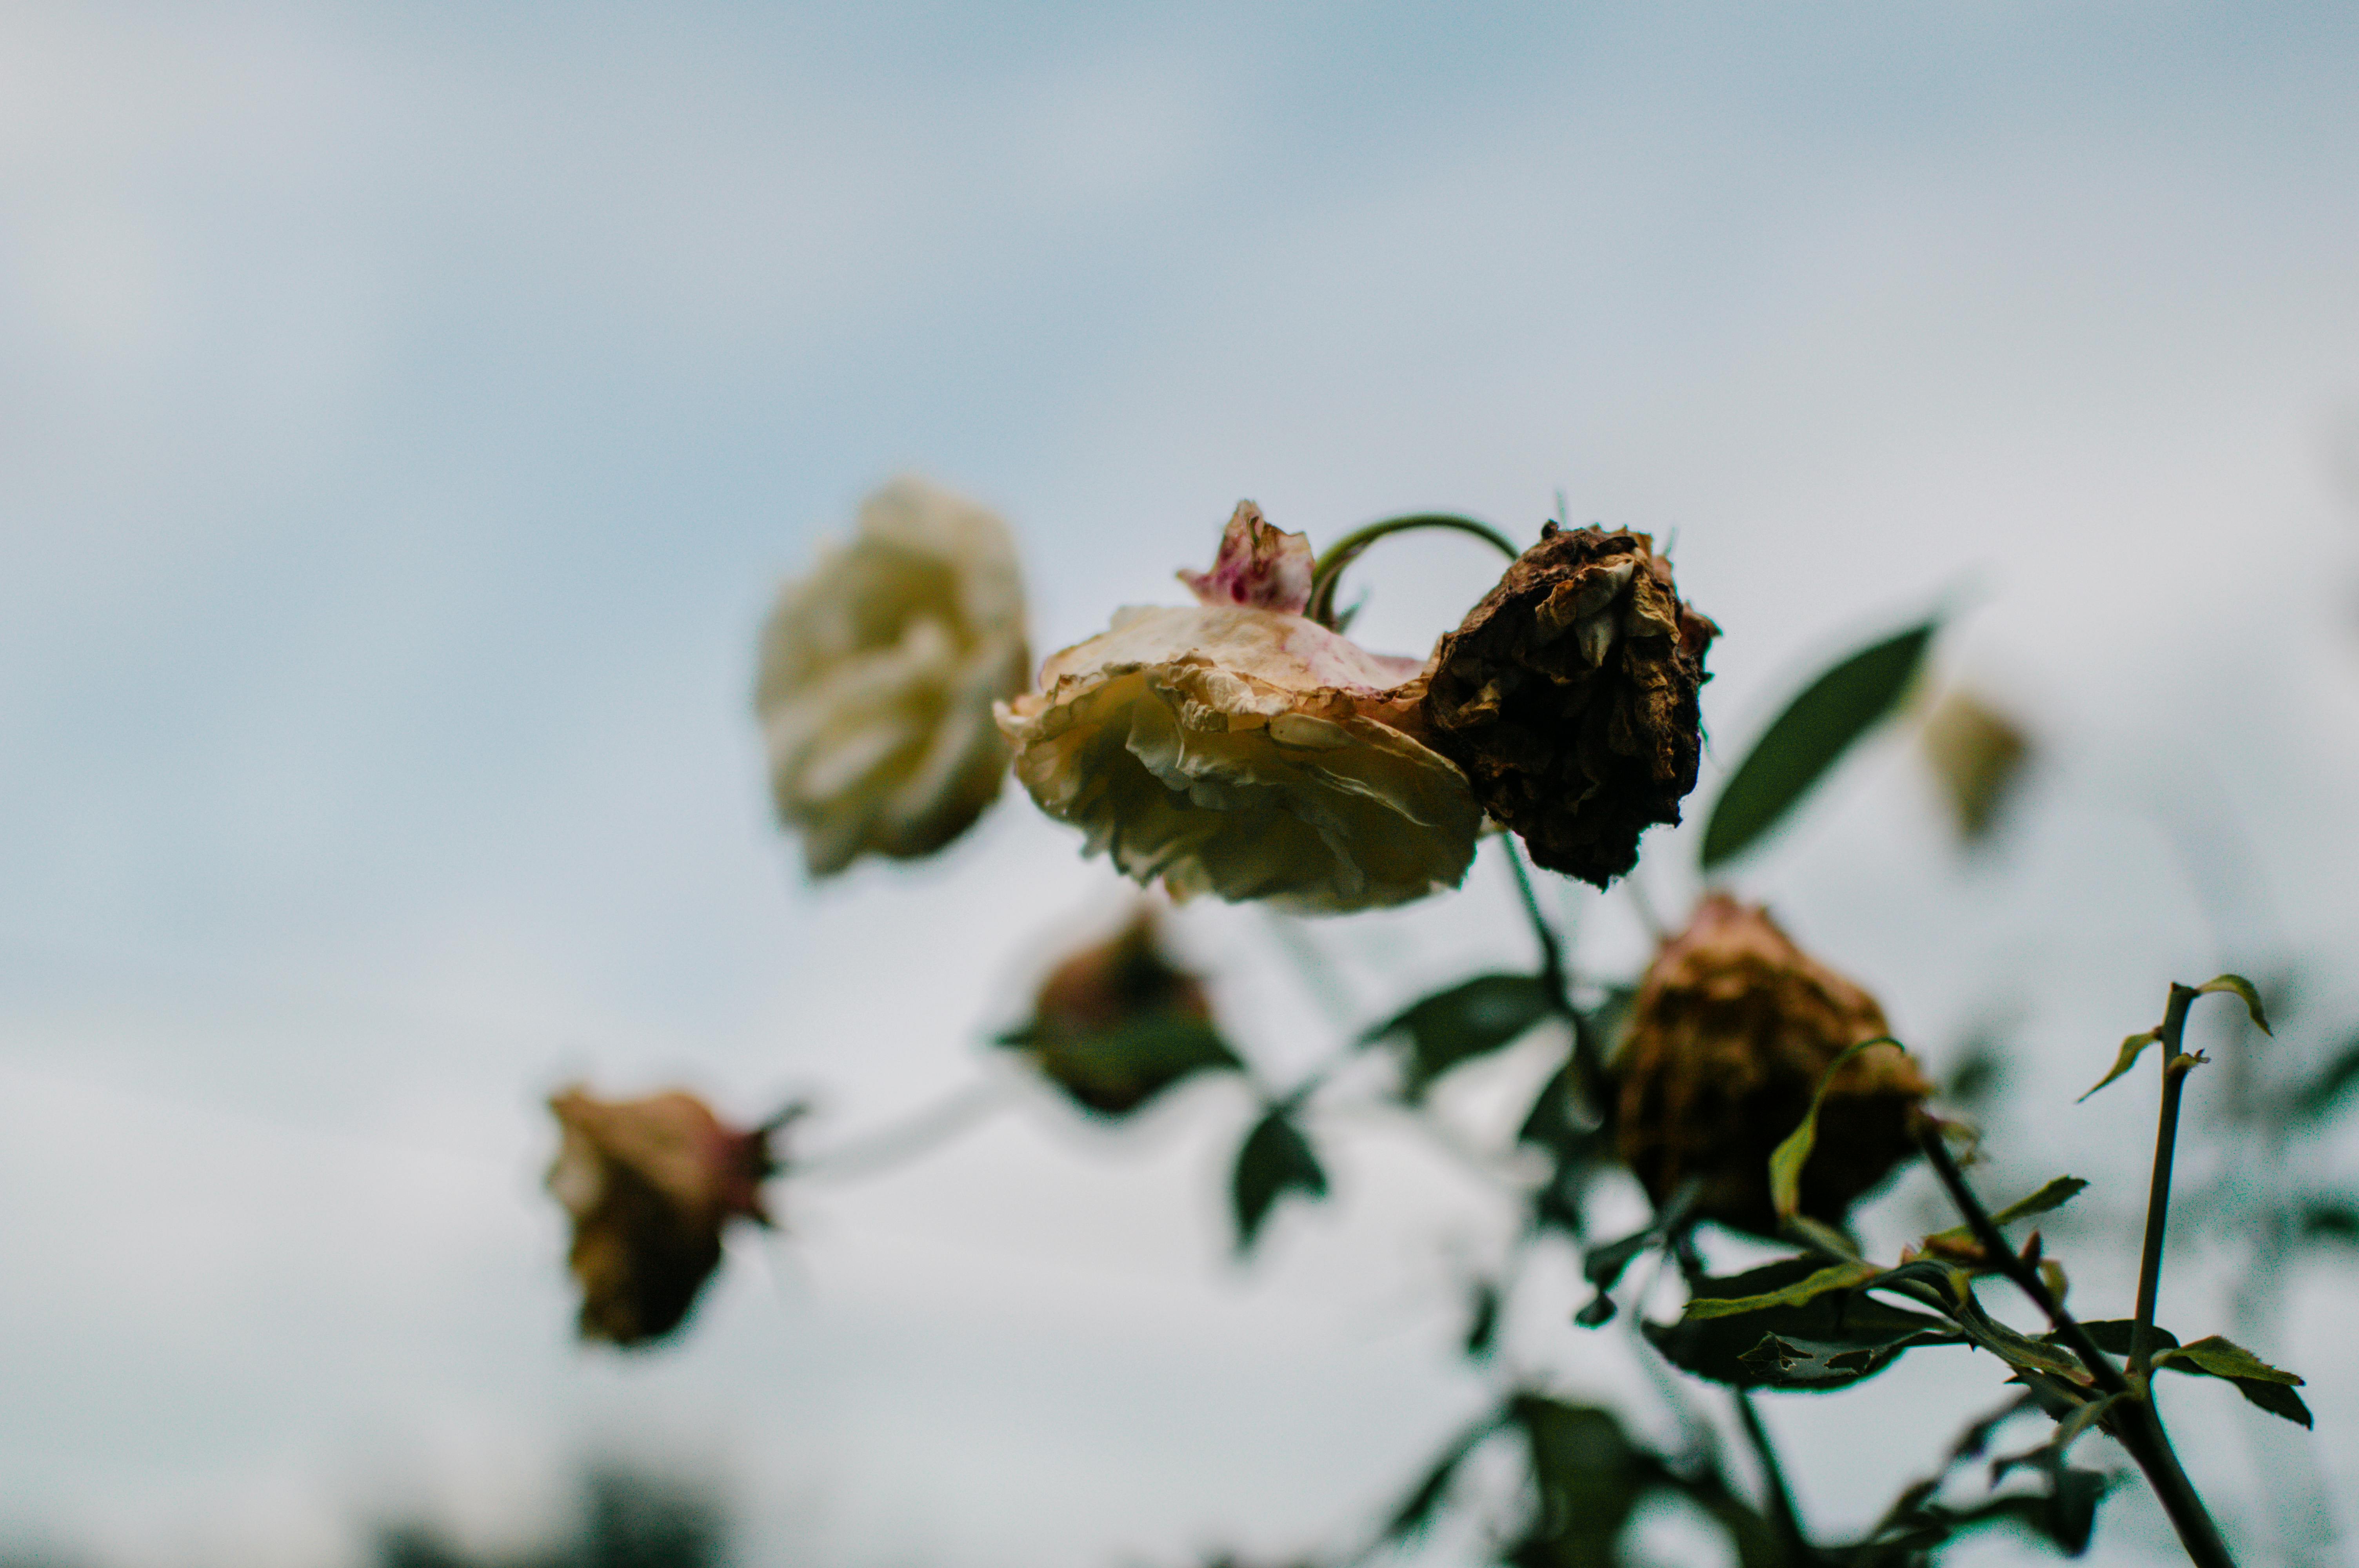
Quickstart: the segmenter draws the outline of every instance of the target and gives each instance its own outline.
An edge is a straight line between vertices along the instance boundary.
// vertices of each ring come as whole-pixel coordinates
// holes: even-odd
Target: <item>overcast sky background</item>
[[[745,1118],[817,1089],[813,1146],[886,1122],[993,1070],[982,1045],[1058,946],[1122,910],[1116,881],[1017,795],[937,863],[809,887],[769,823],[748,698],[753,633],[770,594],[884,478],[914,467],[1001,508],[1022,537],[1039,653],[1095,632],[1119,602],[1172,601],[1240,495],[1318,540],[1384,513],[1446,506],[1529,533],[1554,508],[1674,536],[1682,590],[1717,622],[1708,796],[1785,693],[1845,644],[1947,601],[1943,665],[2035,725],[2043,762],[1993,857],[1962,860],[1903,742],[1870,747],[1737,883],[1871,988],[1937,1065],[1984,1017],[2014,1016],[2024,1116],[1993,1130],[1994,1183],[2072,1169],[2126,1216],[2140,1191],[2151,1084],[2070,1105],[2173,979],[2304,957],[2317,1004],[2285,1060],[2359,1011],[2350,869],[2359,862],[2359,14],[2309,6],[1197,7],[1158,17],[1123,8],[23,4],[0,17],[0,1531],[121,1564],[350,1565],[370,1517],[422,1508],[493,1543],[538,1528],[582,1454],[617,1451],[718,1479],[753,1523],[748,1562],[1047,1568],[1345,1542],[1485,1393],[1454,1358],[1462,1272],[1498,1245],[1497,1206],[1380,1116],[1324,1122],[1339,1201],[1280,1217],[1253,1267],[1227,1261],[1220,1194],[1249,1106],[1232,1086],[1191,1087],[1124,1137],[1087,1130],[1042,1095],[889,1180],[785,1190],[786,1238],[741,1245],[678,1347],[629,1360],[573,1346],[540,1096],[576,1073],[619,1093],[684,1081]],[[1809,1514],[1831,1530],[1864,1523],[1995,1392],[1989,1365],[1927,1353],[1854,1397],[1772,1401]],[[1354,1018],[1529,947],[1488,851],[1455,900],[1315,930],[1355,988]],[[1240,1040],[1279,1077],[1336,1038],[1252,911],[1200,908],[1180,922]],[[2359,1271],[2306,1270],[2276,1350],[2312,1379],[2316,1457],[2343,1498],[2359,1497],[2359,1358],[2341,1340]],[[1420,651],[1496,573],[1465,541],[1416,539],[1368,557],[1364,641]],[[2183,1444],[2257,1563],[2276,1551],[2250,1481],[2278,1450],[2224,1388],[2186,1388]],[[1580,1292],[1560,1261],[1515,1343],[1571,1392],[1649,1399],[1616,1345],[1563,1324]],[[2209,1332],[2233,1257],[2190,1227],[2165,1318]],[[2134,1484],[2108,1506],[2099,1561],[2168,1559],[2169,1541]],[[1475,1075],[1453,1111],[1495,1118],[1549,1066],[1543,1041]],[[1652,840],[1647,891],[1675,914],[1695,892],[1692,829]],[[1643,957],[1627,901],[1579,897],[1588,957]],[[2088,1242],[2081,1291],[2124,1292],[2126,1263]],[[1922,1205],[1904,1183],[1884,1245]]]

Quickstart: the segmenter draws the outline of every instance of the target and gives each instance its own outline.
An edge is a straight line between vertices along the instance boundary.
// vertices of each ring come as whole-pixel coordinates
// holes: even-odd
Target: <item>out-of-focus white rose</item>
[[[1229,900],[1268,899],[1308,912],[1342,912],[1407,902],[1461,881],[1483,816],[1460,770],[1418,738],[1420,661],[1374,654],[1300,614],[1310,586],[1309,546],[1301,535],[1279,535],[1248,502],[1232,517],[1213,571],[1180,574],[1203,602],[1192,608],[1125,608],[1108,633],[1051,656],[1041,671],[1040,691],[998,706],[999,726],[1016,745],[1016,773],[1045,812],[1084,829],[1088,852],[1108,852],[1121,870],[1144,883],[1160,878],[1176,896],[1209,892]]]
[[[1000,792],[1008,750],[992,720],[993,704],[1026,690],[1028,663],[1020,576],[1010,531],[994,514],[924,481],[905,476],[864,502],[852,542],[830,548],[810,576],[785,585],[763,633],[756,707],[766,734],[776,808],[783,823],[802,834],[806,861],[814,876],[837,872],[864,852],[908,859],[933,852],[964,831]]]

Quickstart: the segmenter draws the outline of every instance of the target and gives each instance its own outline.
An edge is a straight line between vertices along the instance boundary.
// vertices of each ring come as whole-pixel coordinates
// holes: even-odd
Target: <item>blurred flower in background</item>
[[[550,1191],[571,1215],[574,1230],[568,1260],[582,1292],[579,1324],[582,1337],[631,1347],[659,1339],[679,1326],[722,1257],[722,1232],[730,1219],[742,1217],[767,1227],[759,1184],[777,1169],[769,1140],[799,1107],[754,1130],[732,1129],[694,1096],[678,1090],[628,1101],[600,1101],[576,1087],[555,1094],[549,1104],[561,1129],[561,1145],[546,1179]]]
[[[1021,578],[1011,535],[996,515],[921,479],[905,476],[864,502],[852,542],[830,548],[810,575],[785,586],[764,630],[756,704],[766,741],[775,804],[781,822],[802,836],[807,865],[815,877],[839,872],[864,853],[908,859],[932,853],[966,830],[1000,792],[1008,753],[992,721],[992,704],[1024,690],[1028,671]]]

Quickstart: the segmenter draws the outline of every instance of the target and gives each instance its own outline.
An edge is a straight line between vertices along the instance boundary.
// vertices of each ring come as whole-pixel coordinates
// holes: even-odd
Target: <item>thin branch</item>
[[[2083,1327],[2056,1300],[2036,1271],[2013,1249],[1963,1178],[1944,1143],[1939,1126],[1927,1118],[1918,1130],[1918,1142],[1989,1260],[2039,1308],[2066,1346],[2082,1360],[2096,1384],[2109,1395],[2125,1395],[2104,1422],[2144,1472],[2191,1561],[2202,1568],[2234,1568],[2234,1561],[2212,1519],[2177,1459],[2155,1409],[2143,1389],[2134,1392],[2123,1373],[2093,1343]]]
[[[1816,1558],[1788,1487],[1777,1450],[1747,1390],[1736,1387],[1732,1391],[1740,1420],[1761,1471],[1766,1502],[1773,1522],[1786,1541],[1795,1563],[1807,1563]]]
[[[808,1156],[788,1160],[780,1172],[791,1177],[843,1180],[873,1174],[915,1159],[973,1127],[1012,1100],[1018,1081],[1011,1076],[995,1076],[965,1086],[903,1121]]]
[[[2158,1031],[2162,1057],[2162,1090],[2136,1297],[2129,1373],[2132,1381],[2144,1388],[2149,1376],[2155,1315],[2166,1233],[2176,1139],[2186,1077],[2196,1059],[2181,1056],[2181,1042],[2188,1011],[2200,992],[2176,982],[2172,983],[2164,1021]]]

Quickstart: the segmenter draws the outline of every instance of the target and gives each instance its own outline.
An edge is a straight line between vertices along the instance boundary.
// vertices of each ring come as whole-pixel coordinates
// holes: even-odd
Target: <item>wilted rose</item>
[[[829,549],[810,575],[784,586],[763,633],[756,706],[765,731],[776,807],[783,823],[802,834],[806,860],[814,876],[837,872],[865,852],[903,859],[929,854],[966,830],[1000,791],[1008,751],[992,720],[992,704],[1025,690],[1028,665],[1020,576],[1010,532],[995,515],[922,480],[903,477],[864,503],[853,541]]]
[[[1639,836],[1650,824],[1677,824],[1681,799],[1696,785],[1701,752],[1700,689],[1705,652],[1718,629],[1678,599],[1669,562],[1654,554],[1649,535],[1626,531],[1562,530],[1552,524],[1436,650],[1426,707],[1434,745],[1463,767],[1484,810],[1522,837],[1537,864],[1603,886],[1635,864]]]
[[[560,1147],[547,1177],[549,1188],[571,1215],[574,1230],[568,1260],[583,1294],[578,1325],[582,1337],[634,1346],[662,1337],[680,1325],[704,1282],[721,1261],[723,1229],[735,1217],[768,1225],[758,1188],[775,1168],[768,1142],[771,1128],[745,1130],[729,1128],[694,1096],[676,1091],[628,1101],[600,1101],[575,1087],[554,1095],[549,1102],[561,1130]]]
[[[1045,812],[1085,830],[1088,853],[1108,852],[1119,869],[1144,883],[1159,880],[1179,897],[1209,892],[1227,900],[1268,899],[1306,912],[1341,912],[1401,903],[1459,882],[1471,859],[1481,814],[1458,768],[1422,740],[1418,660],[1375,655],[1300,613],[1310,590],[1309,549],[1301,535],[1278,534],[1248,502],[1231,519],[1214,570],[1184,576],[1201,600],[1196,607],[1123,609],[1108,633],[1051,656],[1041,670],[1040,691],[999,706],[999,725],[1016,747],[1016,773]]]
[[[1125,1116],[1179,1081],[1199,1071],[1235,1069],[1239,1062],[1212,1025],[1210,1002],[1201,981],[1169,960],[1152,913],[1143,908],[1117,936],[1071,954],[1049,973],[1037,994],[1031,1021],[1000,1037],[1000,1043],[1022,1051],[1078,1105],[1103,1116]]]
[[[1694,1214],[1766,1235],[1777,1231],[1767,1172],[1768,1156],[1800,1123],[1827,1068],[1849,1046],[1889,1033],[1885,1016],[1872,996],[1800,951],[1764,911],[1716,893],[1704,899],[1687,930],[1665,944],[1640,984],[1614,1071],[1618,1088],[1616,1135],[1621,1155],[1659,1205],[1693,1180],[1701,1184]],[[1912,1119],[1931,1087],[1908,1053],[1893,1045],[1864,1051],[1837,1072],[1821,1106],[1814,1151],[1800,1177],[1800,1212],[1831,1224],[1913,1151]]]

